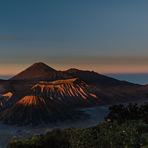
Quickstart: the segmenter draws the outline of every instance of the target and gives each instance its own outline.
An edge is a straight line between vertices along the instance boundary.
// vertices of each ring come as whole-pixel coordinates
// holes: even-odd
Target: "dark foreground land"
[[[106,117],[104,122],[98,124],[97,126],[89,128],[81,129],[76,128],[66,129],[64,130],[56,129],[43,135],[36,135],[26,139],[12,139],[10,143],[9,143],[7,147],[10,148],[147,148],[148,146],[148,104],[139,105],[135,104],[130,104],[126,106],[122,105],[115,105],[109,108],[110,111]]]

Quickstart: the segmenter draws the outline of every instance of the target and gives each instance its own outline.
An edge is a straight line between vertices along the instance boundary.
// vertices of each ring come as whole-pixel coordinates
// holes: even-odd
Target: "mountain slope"
[[[24,124],[39,123],[37,122],[42,123],[44,121],[45,123],[48,119],[49,117],[48,110],[48,106],[47,108],[46,104],[42,98],[35,96],[25,96],[12,107],[9,109],[8,109],[2,113],[1,112],[0,119],[2,120],[6,123],[17,124]]]
[[[71,68],[71,69],[64,71],[66,74],[71,76],[72,77],[76,77],[88,83],[89,84],[100,86],[108,86],[106,87],[113,86],[121,86],[125,85],[132,86],[137,85],[129,82],[123,81],[121,81],[116,79],[100,74],[93,71],[78,70],[78,69]]]

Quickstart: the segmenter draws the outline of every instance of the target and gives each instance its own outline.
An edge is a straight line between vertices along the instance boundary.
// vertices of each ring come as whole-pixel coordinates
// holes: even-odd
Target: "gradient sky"
[[[12,75],[22,70],[32,63],[40,61],[45,62],[56,69],[66,69],[72,67],[84,69],[94,70],[101,73],[143,73],[148,72],[148,0],[22,0],[1,0],[0,3],[0,75]]]

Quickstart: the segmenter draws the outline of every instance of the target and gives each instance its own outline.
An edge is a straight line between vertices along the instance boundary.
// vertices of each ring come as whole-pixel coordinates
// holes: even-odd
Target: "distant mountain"
[[[28,68],[11,78],[8,80],[15,81],[13,80],[36,81],[52,81],[56,80],[72,78],[75,77],[80,79],[90,84],[101,86],[108,86],[125,85],[133,85],[135,84],[124,81],[120,81],[116,79],[99,74],[93,71],[88,71],[80,70],[72,68],[68,70],[64,71],[58,71],[54,69],[43,63],[39,62],[32,65]]]
[[[9,80],[29,80],[33,81],[38,80],[36,81],[43,80],[50,80],[48,81],[52,80],[51,81],[64,78],[67,77],[66,74],[61,73],[63,72],[57,71],[54,69],[43,63],[39,62],[40,63],[36,63],[32,65],[28,68],[16,75]]]

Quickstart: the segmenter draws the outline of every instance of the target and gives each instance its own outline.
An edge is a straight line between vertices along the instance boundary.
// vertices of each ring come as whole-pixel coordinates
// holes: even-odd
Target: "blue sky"
[[[0,71],[0,75],[13,74],[34,62],[41,61],[45,62],[51,66],[54,66],[58,69],[65,69],[71,67],[86,69],[92,69],[102,73],[139,72],[147,72],[146,67],[148,63],[146,60],[144,64],[139,61],[144,57],[146,59],[148,56],[148,28],[147,30],[148,22],[148,8],[147,10],[148,0],[72,0],[26,0],[22,1],[18,0],[0,0],[0,66],[3,71]],[[112,58],[114,62],[109,63]],[[135,61],[137,65],[132,66]],[[128,58],[128,63],[124,61]],[[117,63],[121,63],[121,65],[117,65]],[[139,63],[136,62],[138,58]]]

